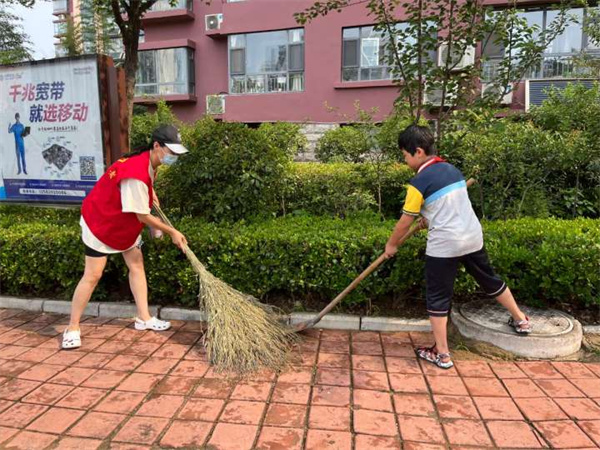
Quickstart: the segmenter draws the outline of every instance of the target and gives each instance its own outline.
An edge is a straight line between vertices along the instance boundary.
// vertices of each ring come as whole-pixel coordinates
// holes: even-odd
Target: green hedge
[[[301,211],[316,215],[326,215],[343,216],[366,210],[379,211],[379,200],[381,192],[381,210],[385,217],[399,217],[405,197],[406,184],[414,174],[406,165],[396,164],[383,164],[380,169],[370,164],[336,163],[327,164],[315,163],[295,163],[290,166],[281,213],[293,213]]]
[[[344,220],[310,216],[296,216],[249,224],[219,225],[184,219],[178,226],[187,237],[191,247],[212,272],[241,290],[260,297],[272,293],[319,296],[328,299],[340,291],[381,252],[395,221],[382,222],[376,216],[363,216]],[[570,221],[549,219],[520,219],[511,221],[485,223],[486,242],[493,264],[514,290],[519,301],[533,304],[567,302],[581,306],[600,303],[599,294],[600,228],[597,220],[579,219]],[[82,274],[84,257],[76,219],[69,225],[55,223],[51,220],[37,220],[27,224],[1,228],[0,233],[0,273],[3,294],[68,297]],[[152,301],[191,306],[196,305],[197,281],[189,263],[166,238],[161,241],[148,241],[145,247],[146,265]],[[400,248],[397,258],[388,262],[375,274],[369,277],[347,301],[352,303],[423,289],[423,260],[425,236],[421,235],[412,239]],[[127,293],[127,284],[122,257],[109,258],[108,270],[94,298],[103,299],[118,286]],[[477,286],[462,271],[455,288],[458,296],[473,293]]]

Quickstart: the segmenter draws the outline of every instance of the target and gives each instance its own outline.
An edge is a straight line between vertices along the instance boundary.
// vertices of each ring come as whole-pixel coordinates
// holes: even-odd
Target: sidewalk
[[[245,382],[234,383],[212,370],[204,357],[199,322],[174,322],[174,329],[163,333],[134,331],[131,319],[90,318],[82,323],[83,347],[77,351],[59,351],[60,335],[67,316],[14,310],[0,310],[0,449],[124,449],[177,448],[295,450],[377,450],[400,449],[413,450],[509,448],[600,448],[600,365],[571,362],[516,362],[455,361],[457,367],[446,372],[416,360],[412,347],[432,342],[430,333],[391,333],[313,330],[305,335],[292,368],[281,375],[264,372]]]

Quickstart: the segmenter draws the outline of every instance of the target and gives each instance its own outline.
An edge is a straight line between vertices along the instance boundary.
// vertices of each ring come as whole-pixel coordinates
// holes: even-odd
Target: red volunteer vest
[[[144,226],[137,218],[135,213],[123,213],[119,185],[123,179],[132,178],[142,181],[147,185],[149,194],[149,206],[152,207],[153,192],[152,181],[149,174],[150,152],[147,151],[129,158],[122,158],[110,166],[98,181],[82,203],[82,215],[87,225],[96,238],[105,244],[117,250],[126,250],[132,246],[141,232]]]

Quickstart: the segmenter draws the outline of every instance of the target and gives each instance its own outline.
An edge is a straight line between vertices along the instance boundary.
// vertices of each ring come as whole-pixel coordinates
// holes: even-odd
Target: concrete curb
[[[431,326],[428,319],[406,319],[396,318],[374,317],[362,317],[361,322],[361,330],[378,331],[431,331]]]
[[[377,317],[365,317],[343,314],[327,314],[314,328],[331,329],[381,331],[431,331],[428,320]],[[44,299],[27,299],[5,296],[0,296],[0,308],[11,309],[18,309],[37,312],[44,312],[62,314],[70,314],[71,302],[67,301]],[[116,318],[123,317],[134,317],[136,313],[135,305],[131,303],[99,302],[89,302],[84,314],[89,316],[112,317]],[[203,311],[183,308],[170,307],[150,306],[151,314],[165,320],[206,321],[206,315]],[[284,322],[294,325],[313,318],[318,314],[314,313],[293,313],[287,318],[282,318]]]

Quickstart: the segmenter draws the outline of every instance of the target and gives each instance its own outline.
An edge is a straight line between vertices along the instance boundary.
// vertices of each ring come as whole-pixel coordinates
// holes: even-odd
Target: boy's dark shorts
[[[459,264],[463,264],[467,272],[474,278],[485,293],[491,297],[495,297],[503,293],[507,286],[495,273],[489,262],[489,259],[484,247],[479,251],[458,257],[442,258],[426,256],[425,270],[426,284],[426,299],[428,315],[435,317],[445,317],[449,314],[453,294],[454,284]]]

